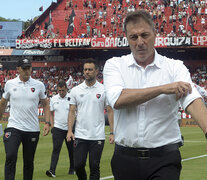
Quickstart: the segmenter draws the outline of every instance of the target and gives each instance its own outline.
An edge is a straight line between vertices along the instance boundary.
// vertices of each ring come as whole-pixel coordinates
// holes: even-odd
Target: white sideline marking
[[[114,177],[115,176],[109,176],[105,177],[99,179],[101,180],[110,179]]]
[[[200,158],[207,157],[207,154],[199,156],[189,158],[183,159],[182,162],[186,161]],[[112,176],[109,176],[105,177],[99,179],[101,180],[110,179],[114,177]]]
[[[182,162],[185,161],[196,159],[200,158],[207,157],[207,154],[199,156],[198,156],[185,159],[182,160]]]
[[[207,141],[200,141],[188,140],[184,140],[184,144],[185,142],[190,143],[192,142],[193,143],[203,143]]]

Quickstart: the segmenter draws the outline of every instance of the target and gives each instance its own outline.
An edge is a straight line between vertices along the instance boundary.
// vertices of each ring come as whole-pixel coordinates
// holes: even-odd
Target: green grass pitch
[[[184,146],[180,148],[181,152],[183,161],[182,162],[182,171],[180,180],[207,180],[207,162],[206,141],[204,136],[200,128],[196,127],[182,127],[181,130],[185,140]],[[51,134],[45,137],[43,137],[41,133],[40,137],[35,157],[35,164],[33,180],[43,180],[52,179],[45,175],[45,171],[49,169],[52,150],[52,141]],[[110,165],[110,161],[113,153],[114,145],[109,144],[108,138],[109,134],[109,128],[110,127],[106,126],[106,140],[102,156],[101,163],[101,178],[106,179],[114,179],[112,178],[104,178],[112,176],[111,168]],[[60,155],[59,160],[56,171],[56,180],[77,180],[76,175],[69,175],[67,174],[69,166],[69,161],[67,153],[65,144],[64,143]],[[4,180],[4,169],[5,155],[3,141],[1,136],[0,139],[0,180]],[[22,172],[23,172],[22,167],[23,167],[22,158],[22,148],[20,145],[16,170],[16,179],[19,180],[23,179]],[[88,175],[89,173],[88,164],[87,162],[86,168]],[[2,123],[4,128],[6,125],[6,123]],[[192,157],[194,159],[188,159]],[[43,127],[41,124],[41,128]]]

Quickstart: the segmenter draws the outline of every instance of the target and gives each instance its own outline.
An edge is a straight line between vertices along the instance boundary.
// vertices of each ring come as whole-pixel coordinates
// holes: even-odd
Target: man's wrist
[[[48,125],[51,126],[51,123],[48,121],[47,121],[44,123]]]

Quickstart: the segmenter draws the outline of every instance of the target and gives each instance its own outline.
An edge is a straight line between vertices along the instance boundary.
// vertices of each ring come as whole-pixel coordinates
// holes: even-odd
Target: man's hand
[[[167,94],[175,94],[176,96],[176,101],[180,99],[181,98],[185,97],[187,94],[192,92],[192,88],[190,83],[179,81],[180,82],[176,82],[164,85],[164,93]]]
[[[68,131],[66,138],[69,143],[71,140],[75,140],[75,137],[73,133],[71,132],[73,131]]]
[[[110,134],[109,138],[109,142],[110,144],[114,144],[114,134]]]
[[[50,128],[49,124],[45,124],[43,130],[43,136],[47,136],[49,134]]]

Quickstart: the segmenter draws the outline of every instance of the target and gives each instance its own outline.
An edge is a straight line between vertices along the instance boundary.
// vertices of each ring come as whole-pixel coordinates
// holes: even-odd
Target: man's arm
[[[203,102],[201,98],[199,98],[195,100],[186,108],[186,110],[198,124],[200,128],[201,128],[204,133],[207,133],[207,109]]]
[[[71,104],[70,107],[70,109],[68,115],[68,131],[66,139],[67,137],[67,141],[70,141],[75,139],[74,135],[72,131],[75,120],[76,105]]]
[[[180,82],[176,82],[159,86],[147,88],[139,89],[123,89],[120,96],[119,97],[114,106],[115,109],[120,109],[128,107],[133,107],[139,105],[148,101],[162,94],[175,94],[176,96],[176,100],[177,100],[185,96],[189,93],[191,93],[192,89],[190,83],[179,81]]]
[[[50,111],[50,118],[51,128],[55,127],[54,126],[54,111]]]
[[[113,108],[112,110],[111,106],[108,106],[106,107],[107,109],[108,118],[110,129],[109,143],[112,144],[114,143],[114,131],[113,126],[114,122],[113,124],[114,120],[113,115]]]
[[[0,119],[2,119],[3,114],[5,111],[5,110],[8,102],[9,101],[4,98],[3,97],[0,101]]]
[[[41,102],[42,106],[43,104],[43,108],[45,119],[45,124],[43,130],[43,136],[44,136],[48,135],[50,128],[50,112],[49,105],[49,101],[46,97],[46,99],[42,99]]]

